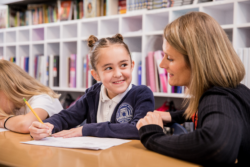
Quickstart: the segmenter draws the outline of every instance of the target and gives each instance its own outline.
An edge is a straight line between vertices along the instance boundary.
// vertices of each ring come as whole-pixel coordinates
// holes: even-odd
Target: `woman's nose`
[[[168,67],[168,62],[166,58],[164,57],[166,56],[164,56],[160,64],[158,65],[162,68],[167,69]]]

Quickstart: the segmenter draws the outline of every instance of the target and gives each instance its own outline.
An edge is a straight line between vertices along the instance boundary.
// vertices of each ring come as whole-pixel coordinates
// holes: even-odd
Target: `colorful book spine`
[[[142,62],[140,61],[138,68],[138,85],[142,85]]]
[[[154,55],[155,57],[156,63],[157,61],[157,65],[159,76],[160,82],[159,86],[160,84],[160,88],[161,92],[165,92],[166,94],[167,90],[167,80],[165,72],[166,71],[162,68],[160,68],[160,64],[162,60],[162,51],[158,50],[160,51],[156,51]]]
[[[70,59],[71,60],[70,63],[70,87],[72,88],[76,88],[76,54],[71,54]]]
[[[59,63],[60,65],[59,60],[60,62],[59,55],[55,55],[54,57],[53,70],[53,86],[59,86],[59,75],[60,73],[59,72],[60,68]]]
[[[149,80],[149,85],[152,91],[152,92],[156,92],[156,88],[155,81],[156,83],[155,78],[155,71],[153,70],[154,68],[154,52],[149,52],[148,55],[148,64],[146,68],[151,69],[153,69],[148,71],[150,73],[148,74]]]

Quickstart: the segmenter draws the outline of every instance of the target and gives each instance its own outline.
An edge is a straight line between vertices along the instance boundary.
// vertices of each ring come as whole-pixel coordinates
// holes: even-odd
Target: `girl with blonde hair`
[[[0,128],[5,128],[12,131],[23,133],[29,133],[29,127],[33,121],[37,120],[35,116],[25,104],[23,98],[27,100],[31,106],[41,119],[43,120],[59,112],[63,109],[58,99],[59,95],[57,94],[49,88],[45,86],[40,83],[35,79],[29,75],[17,65],[11,62],[4,60],[0,60],[0,122]]]
[[[215,20],[210,16],[201,12],[192,12],[180,17],[165,27],[164,36],[163,48],[165,55],[160,65],[161,68],[165,68],[168,72],[169,78],[169,84],[172,86],[186,86],[188,89],[189,98],[186,99],[187,108],[185,111],[171,112],[150,112],[136,124],[139,131],[141,140],[146,148],[169,156],[204,165],[232,165],[236,163],[239,165],[249,164],[248,158],[250,154],[250,90],[244,85],[240,84],[245,74],[245,70],[243,64],[233,48],[225,32]],[[195,131],[185,134],[169,136],[164,134],[162,130],[163,123],[176,122],[180,124],[191,118],[194,122],[195,127]]]

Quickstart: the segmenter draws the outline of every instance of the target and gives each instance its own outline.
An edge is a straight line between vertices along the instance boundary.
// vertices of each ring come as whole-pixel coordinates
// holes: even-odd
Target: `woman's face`
[[[168,43],[164,37],[163,47],[164,55],[164,57],[160,65],[161,68],[165,68],[167,70],[169,78],[169,84],[172,86],[189,86],[191,77],[191,70],[187,63],[186,62],[183,55],[170,45]]]
[[[5,94],[1,91],[0,92],[0,108],[7,114],[12,114],[15,108],[14,104],[10,101],[8,99]]]

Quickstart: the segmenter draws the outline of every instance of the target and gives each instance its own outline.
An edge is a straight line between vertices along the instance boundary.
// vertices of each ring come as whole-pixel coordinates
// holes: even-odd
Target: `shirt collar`
[[[124,92],[120,94],[119,94],[112,99],[111,99],[107,96],[106,89],[102,83],[101,89],[100,96],[102,102],[108,101],[111,100],[117,103],[119,103],[121,100],[127,93],[132,87],[132,84],[129,85],[125,92]]]

